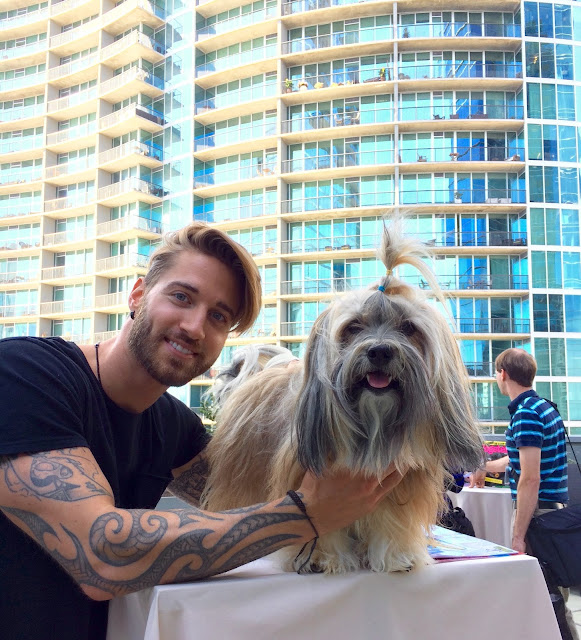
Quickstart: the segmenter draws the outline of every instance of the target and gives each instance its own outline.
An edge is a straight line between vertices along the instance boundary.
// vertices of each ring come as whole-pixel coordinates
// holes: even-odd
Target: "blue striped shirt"
[[[506,432],[506,445],[511,467],[518,477],[521,473],[519,451],[520,447],[536,447],[541,449],[539,500],[562,502],[568,502],[566,442],[564,426],[560,414],[550,403],[539,397],[533,389],[521,394],[508,405],[511,420]],[[510,485],[512,497],[516,500],[516,486],[515,473],[510,473]]]

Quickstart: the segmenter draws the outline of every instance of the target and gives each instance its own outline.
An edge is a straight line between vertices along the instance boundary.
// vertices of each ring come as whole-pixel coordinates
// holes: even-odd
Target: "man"
[[[565,507],[568,500],[566,443],[564,426],[560,415],[552,404],[539,397],[532,387],[537,369],[535,358],[523,349],[511,348],[498,355],[495,362],[497,384],[500,392],[511,399],[508,407],[511,418],[506,434],[507,456],[486,462],[486,469],[473,473],[470,486],[483,486],[486,472],[504,473],[508,466],[511,492],[515,509],[512,526],[512,548],[520,552],[527,552],[526,534],[532,517],[550,510]],[[563,621],[559,621],[563,637],[579,638],[572,617],[567,609],[567,623],[570,629],[563,629]]]
[[[382,483],[345,474],[317,477],[307,472],[298,491],[310,520],[288,495],[268,503],[221,513],[209,513],[195,508],[206,476],[204,453],[207,438],[200,420],[187,407],[165,392],[169,386],[182,385],[208,369],[216,360],[231,329],[242,332],[251,326],[260,310],[260,278],[251,257],[227,235],[197,222],[171,235],[152,256],[146,277],[137,281],[129,297],[130,316],[117,337],[99,345],[78,346],[56,338],[14,338],[0,341],[0,616],[3,637],[15,639],[105,639],[108,599],[158,584],[194,580],[220,573],[292,544],[301,544],[315,537],[313,527],[321,535],[343,527],[367,513],[402,479],[391,468]],[[193,508],[162,511],[154,510],[169,481],[171,491],[193,504]]]

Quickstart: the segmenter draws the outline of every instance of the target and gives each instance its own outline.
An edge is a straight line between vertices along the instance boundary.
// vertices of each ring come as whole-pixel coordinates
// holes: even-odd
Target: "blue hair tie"
[[[379,285],[378,287],[378,291],[386,293],[385,292],[385,288],[386,286],[389,282],[389,280],[393,272],[392,273],[392,269],[387,269],[386,272],[386,276],[387,280],[385,285],[383,284]]]

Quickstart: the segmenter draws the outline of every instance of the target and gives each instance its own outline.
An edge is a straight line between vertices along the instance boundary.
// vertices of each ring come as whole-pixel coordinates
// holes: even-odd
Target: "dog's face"
[[[384,294],[378,291],[359,291],[337,300],[318,318],[307,347],[304,387],[300,396],[295,424],[301,464],[318,472],[331,461],[380,477],[392,461],[405,468],[419,467],[436,456],[455,464],[460,453],[464,464],[482,451],[473,451],[474,434],[461,438],[462,427],[472,420],[466,373],[450,330],[441,315],[409,287],[402,286],[399,293]]]

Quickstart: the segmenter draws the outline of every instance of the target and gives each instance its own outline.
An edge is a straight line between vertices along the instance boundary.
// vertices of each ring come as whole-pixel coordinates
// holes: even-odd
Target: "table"
[[[511,535],[511,521],[513,509],[510,491],[509,487],[487,488],[474,488],[464,487],[460,493],[456,494],[448,492],[453,504],[463,509],[473,525],[477,537],[497,543],[504,546],[511,547],[512,542]]]
[[[537,559],[524,555],[502,557],[438,563],[410,573],[382,574],[361,571],[339,576],[310,575],[304,576],[281,572],[271,558],[262,559],[218,577],[195,583],[157,587],[112,600],[107,640],[295,640],[300,637],[309,640],[443,640],[488,640],[499,637],[533,640],[561,640],[550,600]]]

